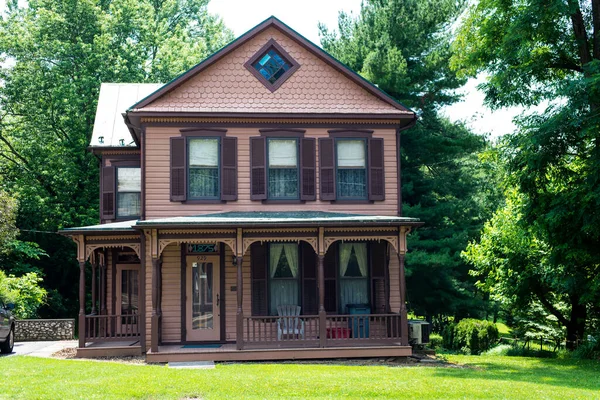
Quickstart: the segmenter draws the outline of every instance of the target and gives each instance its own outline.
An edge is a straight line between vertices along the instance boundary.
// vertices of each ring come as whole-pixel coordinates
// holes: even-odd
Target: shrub
[[[498,339],[499,335],[497,327],[493,322],[483,320],[471,319],[464,319],[459,322],[448,325],[443,332],[443,344],[445,348],[452,350],[457,350],[464,353],[478,355],[494,346]]]
[[[40,286],[42,279],[34,272],[30,272],[18,277],[11,275],[7,276],[3,271],[0,271],[0,296],[4,302],[8,303],[10,302],[15,303],[15,308],[13,312],[16,318],[20,319],[33,318],[37,318],[37,310],[45,301],[47,293],[45,289]]]
[[[433,333],[434,334],[430,334],[428,347],[432,349],[437,349],[442,347],[443,345],[443,339],[441,335]]]

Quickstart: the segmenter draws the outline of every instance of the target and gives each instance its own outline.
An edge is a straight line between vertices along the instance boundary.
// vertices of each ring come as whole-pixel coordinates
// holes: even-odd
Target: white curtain
[[[346,306],[349,304],[369,304],[368,291],[368,283],[367,279],[358,279],[340,279],[340,308],[341,306],[340,313],[347,313]]]
[[[122,168],[117,168],[117,184],[119,192],[136,192],[141,191],[141,168]]]
[[[282,305],[299,305],[298,297],[299,290],[298,279],[276,279],[271,281],[270,290],[270,315],[277,315],[277,306]]]
[[[352,250],[352,243],[341,243],[340,246],[340,276],[344,277],[348,267],[348,266]]]
[[[268,149],[269,167],[297,167],[297,143],[295,139],[287,140],[273,139],[268,141]]]
[[[368,268],[367,251],[367,247],[366,243],[354,243],[353,246],[355,254],[360,271],[362,277],[367,277]]]
[[[275,275],[280,257],[283,250],[283,245],[281,244],[271,244],[270,247],[270,266],[269,264],[270,272],[270,276],[272,279]]]
[[[283,247],[285,251],[285,254],[287,258],[288,264],[292,273],[292,275],[295,279],[298,275],[298,271],[299,267],[298,262],[298,246],[295,244],[284,244]]]
[[[366,161],[365,140],[337,140],[337,163],[338,167],[347,167],[366,168]]]
[[[189,166],[213,167],[217,167],[218,165],[219,152],[218,139],[191,139],[189,142]]]

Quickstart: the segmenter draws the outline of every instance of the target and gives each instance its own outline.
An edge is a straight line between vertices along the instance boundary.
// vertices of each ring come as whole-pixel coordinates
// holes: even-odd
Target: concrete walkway
[[[50,357],[54,353],[63,349],[71,347],[77,347],[79,341],[75,340],[66,340],[64,341],[51,341],[29,342],[16,342],[14,345],[13,352],[8,356],[17,355],[25,355],[39,357]]]

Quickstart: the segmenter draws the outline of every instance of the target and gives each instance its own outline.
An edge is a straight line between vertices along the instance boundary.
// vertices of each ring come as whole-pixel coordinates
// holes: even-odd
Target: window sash
[[[215,200],[220,198],[221,161],[220,158],[220,138],[211,137],[207,138],[192,137],[188,139],[188,145],[187,186],[188,198],[192,200]]]
[[[336,141],[336,146],[337,164],[338,168],[366,168],[367,165],[366,160],[366,140],[362,139],[342,139]]]
[[[117,192],[117,218],[122,217],[137,217],[141,215],[141,192]]]
[[[117,192],[141,192],[141,168],[137,167],[118,167],[117,170]]]
[[[300,277],[301,277],[299,261],[299,246],[287,243],[271,243],[269,246],[269,266],[268,270],[269,302],[268,306],[270,315],[277,315],[277,307],[280,305],[301,305],[300,296]],[[281,259],[282,251],[284,251],[288,263],[293,276],[291,277],[275,277],[275,275]]]
[[[299,199],[299,179],[298,156],[298,139],[284,139],[274,138],[267,140],[268,174],[268,199]]]

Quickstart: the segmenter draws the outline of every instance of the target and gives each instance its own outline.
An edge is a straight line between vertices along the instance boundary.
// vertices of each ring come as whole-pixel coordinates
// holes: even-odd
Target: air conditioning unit
[[[414,344],[420,345],[424,344],[429,343],[430,325],[428,322],[420,320],[408,320],[409,330],[409,341]]]

